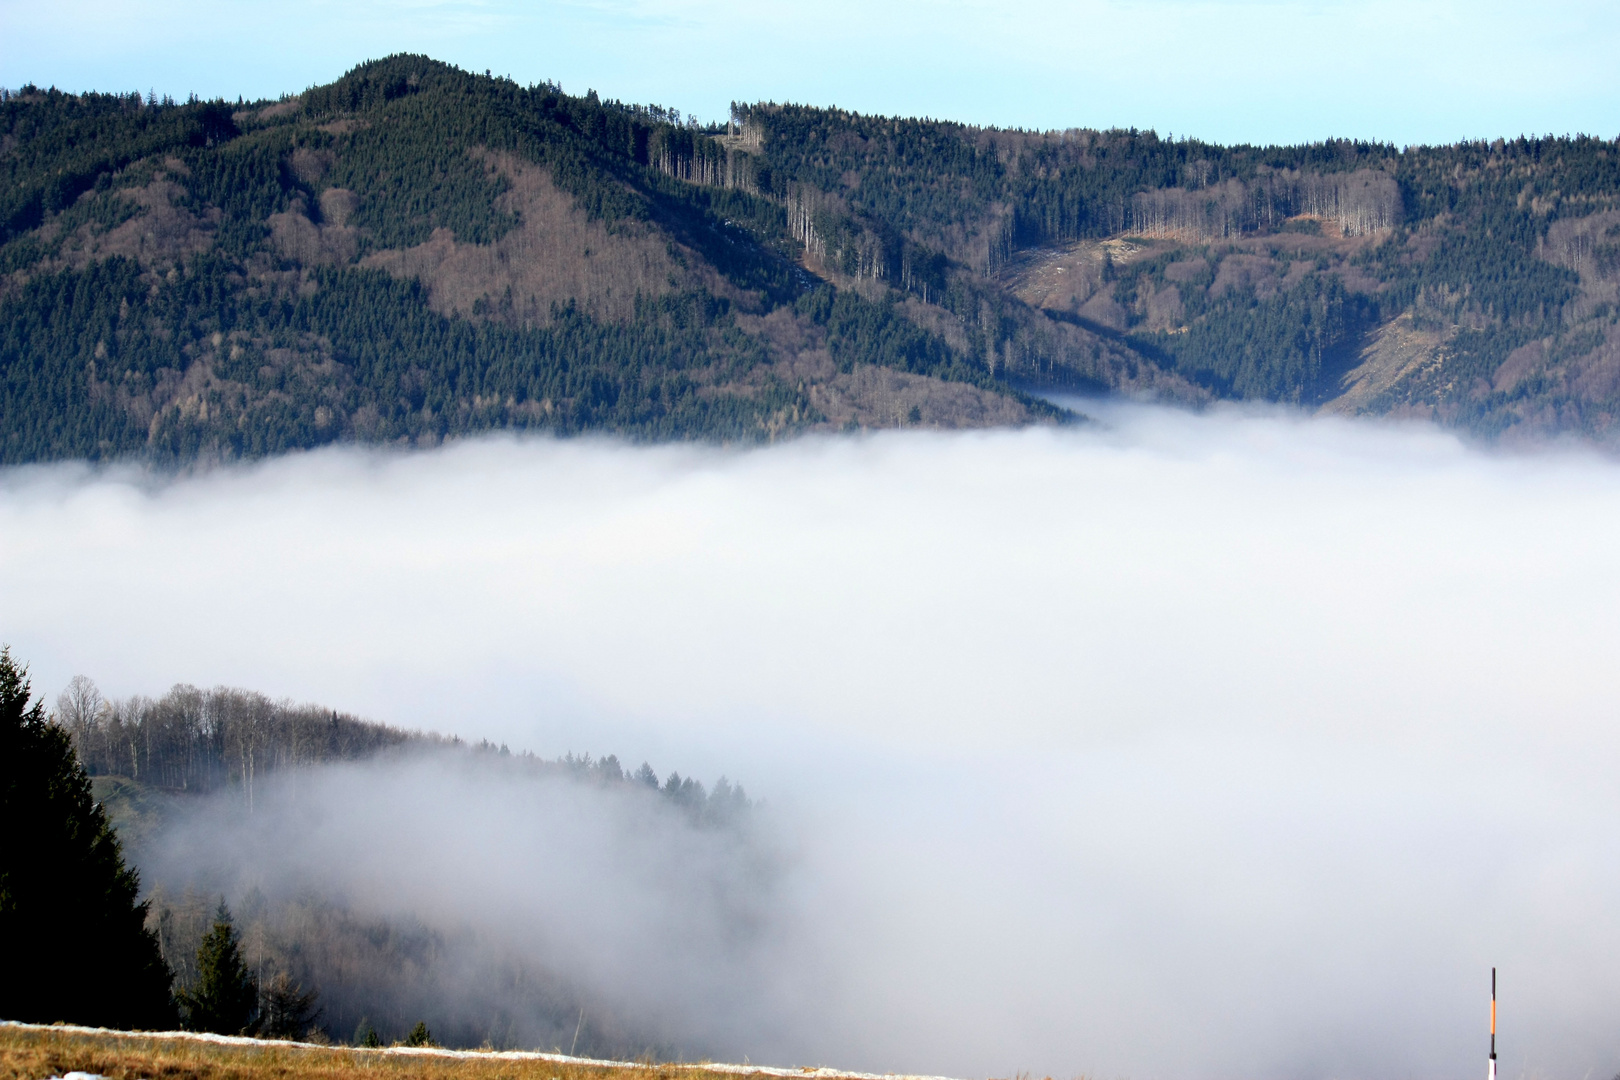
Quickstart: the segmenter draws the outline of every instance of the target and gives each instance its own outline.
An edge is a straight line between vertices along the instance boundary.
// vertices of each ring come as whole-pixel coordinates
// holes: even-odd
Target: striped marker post
[[[1497,1058],[1495,1041],[1496,1036],[1497,1003],[1496,970],[1493,966],[1491,977],[1490,1039],[1490,1052],[1489,1056],[1487,1080],[1496,1080],[1497,1066]]]

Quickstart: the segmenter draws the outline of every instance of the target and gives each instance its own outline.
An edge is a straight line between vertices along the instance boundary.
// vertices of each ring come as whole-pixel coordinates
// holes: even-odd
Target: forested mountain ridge
[[[497,427],[616,431],[636,437],[758,439],[817,425],[1016,423],[1054,411],[1020,395],[885,303],[849,293],[819,301],[778,202],[749,192],[680,178],[714,141],[656,111],[473,75],[418,57],[394,57],[287,101],[242,106],[21,90],[0,103],[0,162],[6,174],[0,214],[0,346],[3,461],[138,454],[173,461],[270,453],[343,439],[431,444],[447,436]]]
[[[365,63],[336,82],[275,103],[186,102],[22,89],[0,100],[0,461],[137,455],[168,462],[262,454],[344,440],[424,444],[497,426],[752,441],[818,428],[1016,424],[1055,414],[1022,392],[1044,387],[1127,392],[1190,403],[1231,396],[1356,412],[1427,415],[1481,434],[1575,432],[1607,442],[1620,419],[1620,146],[1596,138],[1524,139],[1429,149],[1337,141],[1298,147],[1227,147],[1133,131],[1028,133],[775,104],[735,106],[727,124],[702,126],[676,112],[470,74],[419,56]]]
[[[1548,137],[1411,148],[1346,141],[1287,147],[1226,147],[1132,130],[1027,133],[764,104],[736,111],[746,133],[761,147],[809,245],[846,274],[867,273],[930,298],[982,333],[986,352],[1015,360],[1027,350],[1017,303],[1120,342],[1214,396],[1297,403],[1341,412],[1427,416],[1481,435],[1569,433],[1612,441],[1620,406],[1620,141]]]

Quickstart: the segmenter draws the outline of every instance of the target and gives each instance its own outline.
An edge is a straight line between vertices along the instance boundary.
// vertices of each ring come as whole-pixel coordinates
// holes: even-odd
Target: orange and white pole
[[[1496,970],[1493,966],[1491,980],[1490,1038],[1490,1050],[1487,1080],[1496,1080],[1497,1058],[1495,1041],[1496,1035],[1497,1004],[1496,999]]]

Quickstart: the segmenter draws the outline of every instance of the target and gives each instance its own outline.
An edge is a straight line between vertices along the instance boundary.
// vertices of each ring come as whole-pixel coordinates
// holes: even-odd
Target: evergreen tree
[[[254,1034],[257,1030],[257,987],[240,954],[239,942],[230,913],[222,898],[216,913],[213,926],[198,949],[197,958],[198,979],[194,989],[181,992],[178,997],[186,1012],[186,1023],[190,1029],[225,1034]]]
[[[157,1028],[173,1024],[172,974],[162,958],[156,936],[145,928],[147,905],[138,901],[139,876],[123,862],[120,844],[102,808],[92,800],[90,782],[72,747],[68,732],[46,720],[42,702],[32,702],[26,670],[15,663],[8,649],[0,647],[0,826],[5,834],[0,853],[0,1018],[31,1021],[65,1021],[120,1028]]]
[[[418,1021],[408,1034],[405,1045],[413,1047],[431,1047],[436,1045],[433,1041],[430,1031],[424,1021]]]

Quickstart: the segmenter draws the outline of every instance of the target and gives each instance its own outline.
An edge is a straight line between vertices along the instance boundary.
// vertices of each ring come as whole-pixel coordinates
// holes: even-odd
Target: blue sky
[[[156,0],[139,4],[114,0],[0,0],[0,83],[261,97],[331,80],[362,59],[408,50],[528,82],[554,78],[569,90],[674,106],[708,119],[724,116],[729,101],[769,99],[1023,127],[1132,126],[1223,141],[1295,141],[1348,135],[1408,143],[1545,132],[1620,135],[1620,5],[1572,0],[1509,4],[1491,0],[1045,0],[1015,5],[959,0],[931,3],[830,0],[740,4],[734,0],[296,0]]]

